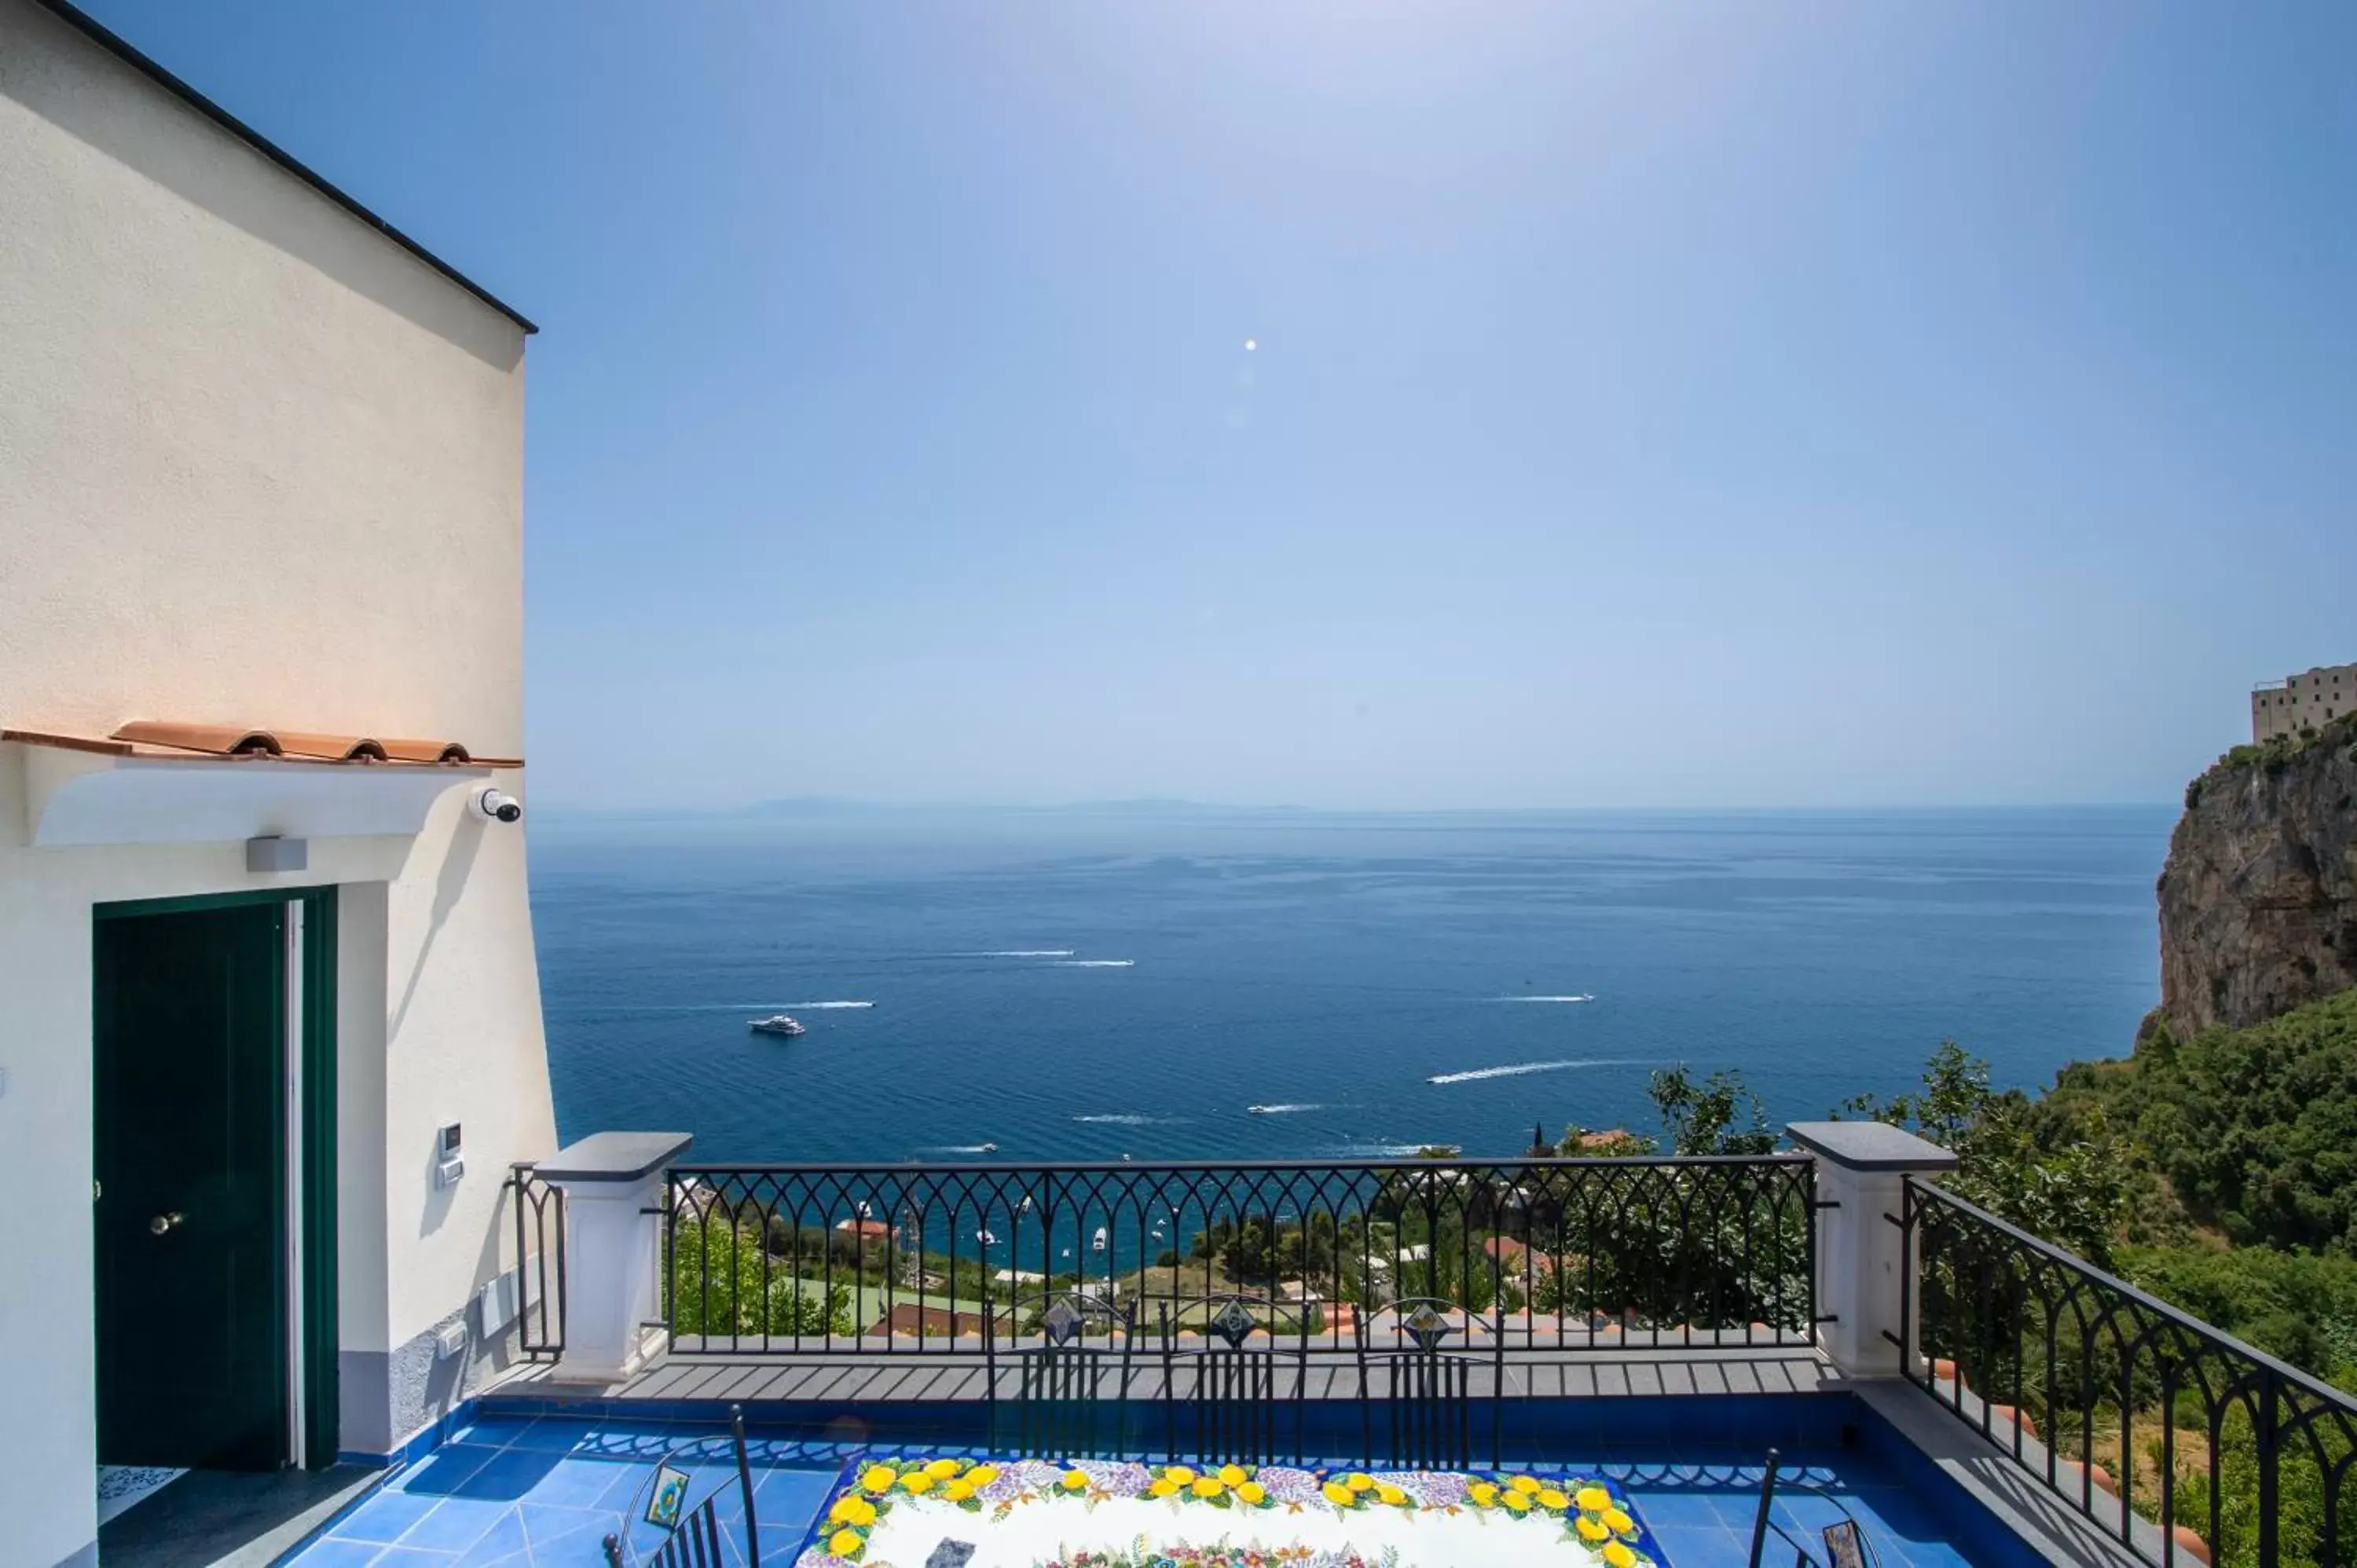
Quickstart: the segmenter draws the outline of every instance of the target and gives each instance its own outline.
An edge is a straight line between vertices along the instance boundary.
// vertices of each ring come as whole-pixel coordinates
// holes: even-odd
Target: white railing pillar
[[[558,1376],[569,1381],[619,1382],[643,1369],[662,1348],[661,1328],[649,1326],[660,1316],[659,1276],[662,1261],[662,1208],[664,1168],[691,1144],[691,1133],[604,1132],[572,1144],[537,1165],[539,1177],[564,1191],[565,1217],[564,1348],[557,1363]]]
[[[1787,1125],[1787,1136],[1816,1160],[1816,1282],[1819,1349],[1845,1374],[1860,1378],[1896,1377],[1903,1371],[1899,1339],[1906,1337],[1902,1315],[1917,1294],[1902,1278],[1905,1258],[1900,1227],[1889,1218],[1901,1214],[1903,1179],[1909,1176],[1932,1176],[1955,1168],[1953,1154],[1911,1133],[1877,1121],[1796,1122]]]

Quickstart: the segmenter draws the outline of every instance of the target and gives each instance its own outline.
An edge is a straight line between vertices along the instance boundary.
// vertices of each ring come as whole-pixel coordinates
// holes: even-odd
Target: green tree
[[[780,1267],[769,1257],[760,1224],[738,1226],[724,1206],[716,1205],[709,1214],[679,1217],[672,1230],[668,1305],[673,1332],[683,1335],[820,1336],[829,1332],[847,1336],[855,1333],[847,1291],[838,1284],[821,1294],[803,1288],[792,1266]]]
[[[1928,1060],[1920,1090],[1884,1100],[1871,1095],[1854,1096],[1835,1114],[1860,1115],[1912,1130],[1958,1156],[1958,1168],[1941,1184],[1965,1199],[2099,1264],[2107,1264],[2126,1215],[2134,1185],[2132,1151],[2115,1136],[2103,1106],[2092,1102],[2062,1110],[2043,1108],[2018,1090],[1993,1091],[1986,1059],[1970,1056],[1953,1039],[1943,1041]]]
[[[1697,1081],[1683,1063],[1652,1073],[1646,1090],[1659,1114],[1672,1152],[1678,1156],[1766,1155],[1774,1149],[1778,1136],[1769,1129],[1763,1104],[1737,1070],[1718,1069]]]

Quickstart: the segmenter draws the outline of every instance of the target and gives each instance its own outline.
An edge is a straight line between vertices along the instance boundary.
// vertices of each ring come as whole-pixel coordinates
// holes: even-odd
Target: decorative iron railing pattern
[[[519,1348],[528,1360],[554,1360],[565,1348],[565,1216],[564,1191],[540,1178],[531,1163],[514,1165],[506,1186],[512,1219],[517,1292]]]
[[[1680,1159],[1406,1160],[1368,1163],[702,1166],[669,1171],[663,1213],[664,1314],[674,1354],[955,1353],[1038,1340],[1051,1301],[1077,1295],[1120,1306],[1083,1326],[1088,1337],[1145,1332],[1177,1309],[1179,1332],[1200,1331],[1184,1305],[1239,1293],[1257,1299],[1269,1337],[1349,1351],[1367,1326],[1404,1343],[1383,1309],[1399,1297],[1437,1297],[1455,1306],[1461,1345],[1500,1333],[1512,1348],[1652,1350],[1674,1347],[1807,1345],[1814,1327],[1814,1165],[1803,1155]]]
[[[1903,1187],[1904,1282],[1911,1294],[1901,1313],[1910,1341],[1901,1347],[1908,1375],[2109,1534],[2163,1568],[2213,1561],[2226,1568],[2334,1567],[2357,1561],[2357,1514],[2348,1480],[2357,1455],[2357,1400],[2205,1324],[1937,1187],[1910,1179]]]

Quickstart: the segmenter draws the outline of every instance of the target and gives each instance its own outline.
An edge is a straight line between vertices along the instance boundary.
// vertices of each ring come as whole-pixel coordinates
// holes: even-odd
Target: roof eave
[[[538,333],[535,324],[314,170],[67,0],[38,0],[39,4],[101,47],[150,78],[263,156],[330,199],[361,222],[375,230],[446,278],[510,320],[527,336]]]

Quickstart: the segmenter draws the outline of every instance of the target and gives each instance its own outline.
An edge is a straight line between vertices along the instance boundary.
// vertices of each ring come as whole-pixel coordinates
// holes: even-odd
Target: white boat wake
[[[877,1004],[873,1001],[864,1000],[823,1000],[792,1003],[782,1004],[785,1009],[816,1010],[872,1009]]]
[[[1057,967],[1103,968],[1124,968],[1134,967],[1136,961],[1130,959],[1065,959],[1058,962]]]
[[[1247,1107],[1248,1113],[1259,1115],[1271,1115],[1307,1112],[1325,1109],[1320,1103],[1280,1103],[1276,1104],[1257,1104]]]
[[[1593,1002],[1597,998],[1591,993],[1549,995],[1529,994],[1494,997],[1488,999],[1494,1003],[1551,1004],[1580,1004]]]
[[[1079,1123],[1137,1126],[1169,1124],[1176,1119],[1132,1113],[1075,1114],[1071,1120]]]
[[[1648,1065],[1644,1060],[1633,1058],[1592,1058],[1545,1061],[1501,1066],[1430,1076],[1426,1081],[1435,1085],[1447,1085],[1501,1078],[1584,1068]]]
[[[952,956],[966,958],[1071,958],[1075,950],[990,950],[962,952]]]

